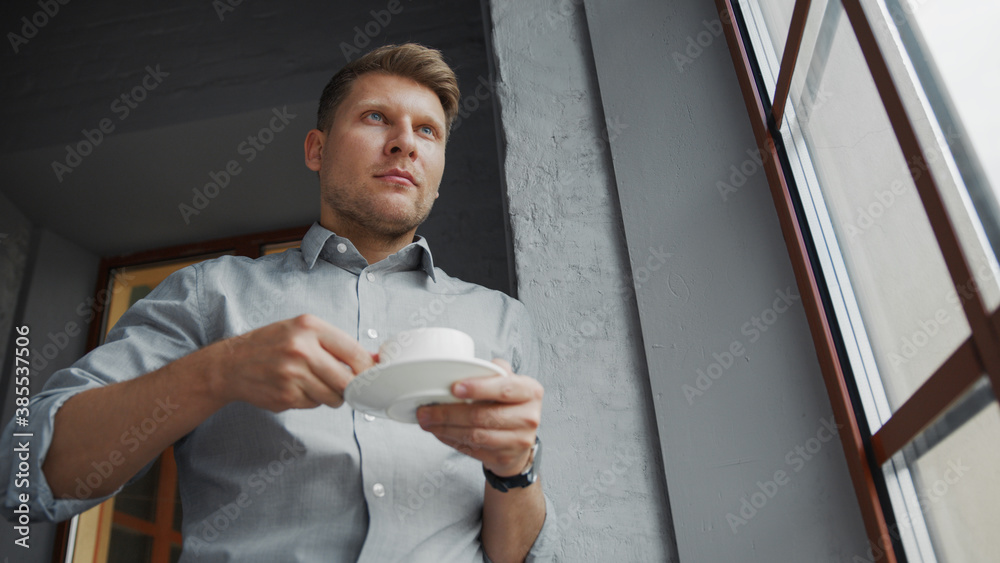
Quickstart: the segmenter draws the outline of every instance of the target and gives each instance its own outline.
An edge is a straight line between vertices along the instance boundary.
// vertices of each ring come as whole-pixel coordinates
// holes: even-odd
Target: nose
[[[397,156],[401,153],[407,155],[410,159],[415,159],[417,155],[417,148],[416,137],[412,127],[409,123],[400,123],[393,127],[385,146],[385,153],[388,155],[393,155]]]

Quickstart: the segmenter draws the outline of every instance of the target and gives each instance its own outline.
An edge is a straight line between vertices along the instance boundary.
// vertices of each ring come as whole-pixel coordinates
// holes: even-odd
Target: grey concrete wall
[[[40,233],[40,240],[27,294],[24,315],[22,323],[30,326],[32,333],[32,376],[39,389],[55,371],[69,366],[85,353],[91,312],[89,306],[93,303],[100,257],[44,228]]]
[[[13,391],[14,377],[14,326],[20,326],[24,297],[27,290],[25,284],[31,246],[32,223],[9,201],[0,193],[0,339],[0,386],[0,398],[0,423],[5,427],[8,420],[14,413]],[[11,523],[0,521],[0,542],[5,553],[16,548],[12,542],[21,536],[15,532]],[[20,555],[29,555],[26,561],[47,561],[44,547]],[[47,527],[40,531],[44,542],[51,543],[51,530]],[[33,386],[34,391],[41,386]],[[32,541],[31,545],[39,545]]]
[[[0,192],[0,339],[0,358],[4,363],[0,368],[1,380],[5,385],[10,365],[6,358],[12,340],[9,336],[14,326],[14,321],[17,314],[29,252],[32,226],[29,220]],[[6,387],[0,388],[0,396]]]
[[[492,5],[493,38],[499,81],[498,90],[506,148],[505,170],[520,297],[533,315],[543,346],[543,370],[538,376],[546,389],[541,435],[547,446],[543,470],[546,490],[553,499],[562,532],[561,561],[657,561],[676,560],[650,392],[623,234],[584,12],[570,1],[494,1]]]
[[[32,394],[38,392],[53,372],[71,364],[85,353],[88,318],[79,312],[93,296],[99,260],[97,256],[83,249],[74,243],[43,229],[36,232],[35,236],[39,237],[34,256],[23,258],[23,262],[31,265],[31,271],[24,273],[22,282],[29,285],[25,288],[19,288],[12,309],[22,316],[10,318],[13,326],[27,325],[30,329],[31,385]],[[11,547],[17,537],[11,525],[5,522],[0,527],[0,542],[5,553],[17,548],[15,561],[23,562],[50,562],[56,524],[36,523],[31,525],[30,550]],[[12,377],[8,382],[2,407],[2,427],[6,428],[7,421],[14,415],[13,382]],[[12,214],[11,208],[5,207],[5,220]],[[13,362],[9,357],[4,357],[5,368]],[[6,341],[11,341],[8,331],[3,336]]]
[[[607,122],[629,124],[611,143],[630,258],[635,269],[648,269],[634,278],[679,554],[682,561],[849,561],[867,554],[867,540],[794,278],[740,92],[719,16],[710,0],[597,2],[585,1]],[[652,250],[671,254],[660,269]]]

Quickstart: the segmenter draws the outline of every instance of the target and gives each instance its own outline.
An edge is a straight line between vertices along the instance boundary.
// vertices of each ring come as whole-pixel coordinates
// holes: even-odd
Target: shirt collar
[[[350,240],[339,236],[315,222],[304,237],[301,246],[302,256],[308,268],[312,269],[320,258],[348,271],[357,274],[370,266]],[[423,270],[433,281],[437,281],[431,252],[425,238],[416,235],[414,242],[378,263],[379,269],[391,271]]]

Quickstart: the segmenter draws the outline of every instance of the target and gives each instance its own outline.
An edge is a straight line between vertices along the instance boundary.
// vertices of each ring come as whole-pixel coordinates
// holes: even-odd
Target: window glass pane
[[[1000,408],[995,400],[991,404],[930,449],[917,457],[920,448],[907,447],[904,451],[917,493],[920,508],[935,552],[939,561],[992,561],[1000,551],[1000,480],[1000,448],[995,447],[1000,441]]]
[[[152,548],[152,541],[151,537],[115,524],[112,529],[111,542],[113,547],[108,551],[108,563],[143,563],[151,560]]]
[[[175,531],[182,532],[183,513],[179,487],[175,487],[174,511],[172,527]]]
[[[807,156],[826,205],[885,391],[892,410],[901,405],[970,334],[960,303],[913,182],[910,169],[902,153],[850,24],[839,2],[815,2],[811,15],[815,37],[808,39],[816,46],[810,56],[798,59],[790,95],[794,108],[782,127],[788,144],[792,137],[805,140],[802,153]]]
[[[778,75],[790,29],[795,0],[760,0],[758,1],[745,1],[741,5],[745,18],[752,20],[751,33],[764,81],[768,89],[768,95],[773,103]],[[822,61],[828,46],[817,42],[822,38],[819,29],[824,19],[824,11],[831,8],[825,1],[812,1],[810,5],[801,42],[797,54],[797,59],[817,60]]]
[[[769,99],[774,95],[782,54],[787,37],[795,0],[739,0],[739,10],[747,24],[747,30],[756,55],[762,78],[767,90],[766,95]]]
[[[938,149],[928,154],[929,168],[942,191],[966,254],[972,265],[987,309],[995,310],[1000,302],[999,273],[995,256],[1000,244],[1000,213],[996,193],[1000,179],[1000,138],[995,134],[1000,125],[1000,114],[993,101],[1000,90],[1000,72],[985,70],[1000,68],[1000,37],[991,29],[1000,13],[1000,4],[961,0],[946,3],[885,0],[882,16],[888,24],[876,27],[877,35],[918,136],[927,152],[931,146]],[[873,7],[868,13],[879,13]]]
[[[769,37],[775,51],[780,59],[783,52],[790,26],[795,0],[761,0],[758,2],[766,26]]]
[[[124,487],[116,497],[115,510],[126,513],[147,521],[154,521],[156,513],[156,505],[161,461],[159,459],[146,474],[136,481]]]
[[[1000,127],[1000,112],[996,108],[997,94],[1000,90],[1000,39],[995,29],[996,23],[1000,18],[1000,3],[977,0],[950,0],[946,2],[921,2],[903,7],[903,13],[911,15],[910,22],[915,21],[926,47],[925,55],[931,59],[947,93],[979,157],[988,181],[994,191],[1000,190],[1000,136],[996,135]]]

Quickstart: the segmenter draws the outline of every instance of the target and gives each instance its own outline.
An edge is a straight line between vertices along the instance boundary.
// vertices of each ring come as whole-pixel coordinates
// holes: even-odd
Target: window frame
[[[944,437],[995,400],[1000,383],[1000,310],[988,311],[978,290],[960,303],[972,334],[894,413],[890,411],[838,246],[830,236],[833,231],[816,181],[799,140],[783,136],[781,124],[794,109],[786,106],[811,4],[810,0],[796,0],[775,81],[764,80],[764,72],[774,74],[775,61],[759,60],[751,39],[752,29],[738,0],[716,0],[738,79],[770,187],[836,419],[845,428],[839,433],[875,561],[895,561],[917,553],[925,560],[936,560],[903,454],[904,448],[953,412],[956,404],[959,411],[951,424],[944,424]],[[927,159],[860,0],[843,0],[841,4],[855,35],[906,161],[926,164]],[[911,174],[955,287],[972,287],[974,277],[933,174]],[[896,525],[894,507],[910,524],[905,530]],[[806,179],[804,187],[797,184],[793,167],[798,167],[798,177]],[[981,385],[983,372],[992,385]]]

